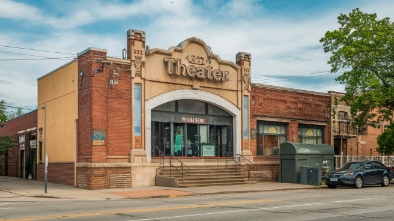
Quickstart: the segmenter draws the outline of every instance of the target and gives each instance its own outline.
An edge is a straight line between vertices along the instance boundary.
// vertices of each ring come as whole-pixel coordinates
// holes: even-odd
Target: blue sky
[[[110,57],[121,57],[122,51],[126,46],[126,33],[129,28],[146,31],[146,41],[150,48],[169,48],[190,37],[197,37],[203,40],[211,47],[212,51],[223,59],[233,61],[237,52],[247,52],[252,54],[252,82],[320,92],[335,91],[344,91],[343,86],[334,80],[339,74],[332,74],[327,64],[330,54],[325,54],[319,41],[326,31],[338,29],[337,16],[341,13],[348,13],[358,6],[363,12],[377,13],[379,19],[386,17],[394,18],[394,1],[390,0],[373,1],[369,0],[246,0],[201,0],[138,0],[134,1],[118,0],[34,0],[0,0],[0,100],[4,100],[13,106],[27,108],[22,111],[26,112],[37,107],[37,79],[71,60],[78,53],[89,47],[103,48],[107,50]]]

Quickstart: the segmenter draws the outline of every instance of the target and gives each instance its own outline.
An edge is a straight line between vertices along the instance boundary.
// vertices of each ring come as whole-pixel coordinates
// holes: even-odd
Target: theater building
[[[148,49],[145,41],[146,37],[144,31],[128,30],[127,35],[127,46],[123,53],[123,59],[108,57],[105,49],[89,48],[79,54],[76,59],[38,79],[38,127],[44,132],[41,136],[43,150],[38,153],[38,171],[44,171],[44,157],[48,154],[48,180],[90,189],[109,188],[115,186],[127,187],[155,185],[156,170],[159,166],[160,152],[166,156],[172,155],[187,160],[193,159],[200,164],[206,159],[237,155],[241,155],[253,162],[250,131],[251,55],[244,52],[237,53],[235,62],[222,60],[218,55],[214,54],[205,42],[197,38],[190,38],[169,49]]]

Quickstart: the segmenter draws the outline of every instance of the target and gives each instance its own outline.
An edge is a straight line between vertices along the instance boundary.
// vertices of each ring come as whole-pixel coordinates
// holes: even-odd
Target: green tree
[[[6,136],[0,136],[0,156],[2,155],[6,155],[6,154],[8,150],[8,148],[11,148],[12,147],[14,142],[10,137]]]
[[[7,120],[10,120],[15,118],[24,114],[25,113],[23,113],[21,108],[18,108],[17,111],[13,112],[12,111],[6,112],[7,118]]]
[[[388,126],[388,127],[384,132],[379,135],[377,141],[378,145],[377,150],[380,154],[385,155],[390,155],[394,153],[394,125],[392,124]]]
[[[394,107],[394,23],[388,18],[384,18],[378,21],[376,13],[370,14],[364,13],[357,8],[347,15],[342,13],[338,17],[339,29],[332,31],[327,31],[324,36],[320,41],[324,47],[324,52],[331,52],[332,54],[328,62],[331,66],[331,72],[345,71],[336,80],[345,85],[345,95],[343,99],[350,107],[353,118],[353,125],[362,128],[372,121],[378,121],[387,120],[392,122]]]
[[[0,127],[7,119],[5,104],[6,104],[4,100],[0,100]]]

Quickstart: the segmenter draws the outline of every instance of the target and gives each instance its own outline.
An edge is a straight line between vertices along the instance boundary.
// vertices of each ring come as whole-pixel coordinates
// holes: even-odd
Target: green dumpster
[[[280,145],[280,163],[279,178],[279,182],[296,183],[300,183],[300,168],[303,167],[318,168],[322,168],[324,163],[329,167],[329,171],[332,171],[334,168],[334,152],[333,148],[329,145],[325,144],[308,144],[288,142],[285,142]],[[319,174],[318,177],[321,181],[321,174]]]

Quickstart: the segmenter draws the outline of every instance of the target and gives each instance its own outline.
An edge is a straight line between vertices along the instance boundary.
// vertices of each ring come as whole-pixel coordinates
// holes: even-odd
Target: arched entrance
[[[232,119],[232,152],[235,154],[241,154],[241,113],[239,109],[234,105],[228,101],[214,94],[208,92],[196,90],[178,90],[176,91],[172,91],[155,97],[145,102],[145,138],[147,161],[151,163],[152,151],[152,110],[157,107],[163,104],[169,103],[173,101],[184,100],[189,100],[205,102],[209,104],[217,107],[229,113]],[[182,152],[182,154],[187,155],[187,152]],[[174,129],[172,125],[172,132]]]

